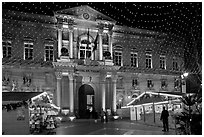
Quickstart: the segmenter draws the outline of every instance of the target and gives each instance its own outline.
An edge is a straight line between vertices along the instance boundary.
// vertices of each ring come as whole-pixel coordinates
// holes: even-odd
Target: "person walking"
[[[105,121],[107,124],[108,120],[108,113],[106,109],[105,116]]]
[[[105,118],[104,120],[105,116],[105,113],[102,108],[101,113],[101,122],[104,123],[105,122]]]
[[[163,130],[161,131],[167,132],[165,131],[169,131],[168,121],[169,113],[165,108],[164,106],[163,109],[163,110],[161,114],[160,120],[162,120],[163,124]]]

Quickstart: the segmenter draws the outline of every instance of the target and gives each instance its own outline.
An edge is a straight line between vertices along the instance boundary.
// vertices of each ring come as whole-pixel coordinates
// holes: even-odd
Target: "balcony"
[[[84,59],[72,59],[68,57],[70,56],[61,56],[59,60],[58,58],[57,61],[53,63],[54,68],[62,68],[67,67],[71,69],[72,71],[76,66],[78,69],[86,67],[88,70],[88,68],[92,70],[97,71],[101,69],[108,70],[117,70],[121,67],[115,66],[114,65],[113,60],[109,58],[104,58],[104,60],[91,60],[90,58]],[[91,67],[93,68],[90,68]]]
[[[100,65],[111,66],[115,65],[114,64],[112,59],[105,59],[101,61],[97,61]]]
[[[113,66],[114,64],[112,59],[105,59],[105,65],[109,66]]]

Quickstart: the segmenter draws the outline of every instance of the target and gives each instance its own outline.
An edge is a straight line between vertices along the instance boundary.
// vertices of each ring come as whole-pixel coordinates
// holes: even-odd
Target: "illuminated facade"
[[[77,112],[82,119],[87,108],[94,109],[99,112],[103,109],[110,109],[114,112],[120,113],[120,108],[142,93],[146,91],[160,92],[164,91],[173,92],[185,92],[185,85],[181,85],[180,79],[183,63],[183,42],[181,39],[162,33],[146,30],[137,29],[118,25],[116,21],[97,11],[88,6],[81,6],[54,12],[54,16],[49,16],[23,13],[3,10],[2,29],[2,57],[2,85],[3,91],[26,92],[48,92],[51,96],[55,104],[63,109],[68,109],[72,114]]]

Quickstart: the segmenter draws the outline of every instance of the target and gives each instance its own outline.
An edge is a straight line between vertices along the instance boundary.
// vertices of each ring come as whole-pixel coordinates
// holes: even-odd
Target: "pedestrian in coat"
[[[169,113],[165,108],[164,106],[163,109],[163,110],[161,114],[160,120],[162,120],[163,124],[163,130],[161,131],[167,132],[165,131],[169,131],[168,121]]]
[[[105,120],[107,124],[108,121],[108,112],[106,110],[105,115]]]
[[[105,118],[105,113],[102,108],[101,113],[101,122],[103,123],[105,121],[104,116]]]

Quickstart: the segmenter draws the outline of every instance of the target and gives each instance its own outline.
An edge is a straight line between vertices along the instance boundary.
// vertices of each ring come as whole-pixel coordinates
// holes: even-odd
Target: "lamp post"
[[[188,77],[189,73],[186,72],[182,74],[181,77],[181,91],[182,93],[186,93],[186,78]]]

